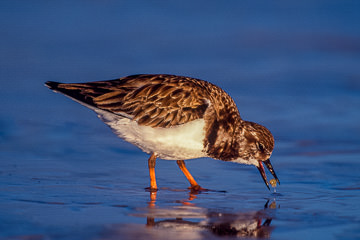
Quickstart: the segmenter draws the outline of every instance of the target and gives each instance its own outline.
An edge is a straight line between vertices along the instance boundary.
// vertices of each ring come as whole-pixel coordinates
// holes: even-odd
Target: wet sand
[[[1,37],[0,92],[0,239],[221,239],[225,237],[288,239],[356,239],[360,237],[359,223],[360,143],[360,53],[358,4],[340,1],[290,4],[286,2],[271,4],[239,3],[233,0],[224,5],[194,3],[190,4],[134,2],[130,3],[103,2],[73,3],[60,3],[8,1],[0,4]],[[145,190],[149,184],[146,154],[118,138],[91,111],[43,86],[44,81],[80,82],[111,79],[136,73],[169,73],[190,76],[210,81],[222,87],[233,97],[244,119],[258,122],[268,127],[274,134],[276,143],[272,163],[281,182],[275,192],[268,191],[255,167],[223,162],[207,158],[186,161],[188,168],[201,185],[214,191],[194,193],[187,189],[188,183],[174,161],[158,160],[156,168],[159,190],[155,195]]]

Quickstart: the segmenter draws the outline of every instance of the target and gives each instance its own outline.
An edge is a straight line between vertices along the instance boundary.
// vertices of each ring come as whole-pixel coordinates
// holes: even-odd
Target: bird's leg
[[[150,179],[150,186],[149,190],[152,191],[156,191],[158,190],[157,187],[155,173],[156,155],[157,154],[153,153],[152,154],[148,160],[148,164]]]
[[[195,180],[188,170],[185,165],[185,162],[182,160],[178,160],[176,161],[179,167],[186,177],[190,183],[191,187],[189,188],[195,191],[197,191],[206,190],[200,187],[200,186]]]

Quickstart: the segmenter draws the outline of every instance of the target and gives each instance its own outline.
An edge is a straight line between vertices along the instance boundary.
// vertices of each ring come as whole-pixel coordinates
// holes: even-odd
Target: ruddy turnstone
[[[267,187],[269,186],[263,165],[263,162],[278,183],[279,181],[270,162],[270,157],[274,147],[274,139],[270,131],[263,126],[256,123],[243,120],[232,98],[223,90],[219,87],[206,81],[182,76],[159,74],[160,75],[143,74],[129,76],[114,80],[83,83],[70,83],[46,82],[46,86],[55,91],[63,94],[95,111],[100,119],[106,123],[119,137],[135,145],[150,155],[148,163],[150,178],[150,190],[157,190],[155,174],[155,166],[156,158],[168,160],[176,160],[178,165],[190,183],[193,190],[201,190],[201,188],[186,168],[184,160],[205,157],[209,157],[220,160],[245,164],[251,164],[257,167]]]

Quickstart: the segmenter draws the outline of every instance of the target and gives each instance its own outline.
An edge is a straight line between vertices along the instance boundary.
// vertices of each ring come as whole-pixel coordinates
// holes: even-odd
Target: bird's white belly
[[[109,125],[118,136],[131,143],[137,146],[145,152],[150,153],[156,153],[159,158],[170,160],[180,160],[197,158],[206,156],[206,153],[202,150],[204,149],[203,142],[205,135],[204,127],[205,123],[203,119],[194,120],[188,123],[167,128],[154,128],[147,126],[142,126],[138,124],[130,119],[121,117],[104,111],[96,111],[104,122]]]

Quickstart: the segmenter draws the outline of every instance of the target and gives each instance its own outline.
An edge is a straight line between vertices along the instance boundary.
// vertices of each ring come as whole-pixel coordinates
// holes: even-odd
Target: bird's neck
[[[211,125],[209,129],[210,134],[208,134],[207,142],[205,142],[206,150],[208,156],[215,159],[226,161],[230,161],[239,158],[239,151],[241,146],[240,142],[244,140],[241,137],[241,128],[242,120],[239,118],[235,118],[231,126],[223,125],[222,122],[214,121]]]

